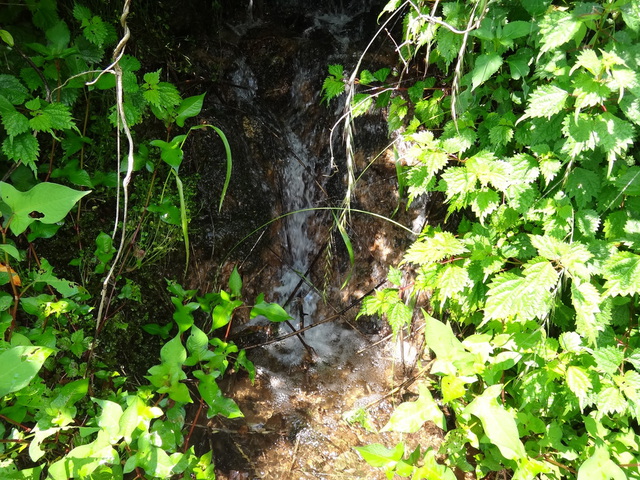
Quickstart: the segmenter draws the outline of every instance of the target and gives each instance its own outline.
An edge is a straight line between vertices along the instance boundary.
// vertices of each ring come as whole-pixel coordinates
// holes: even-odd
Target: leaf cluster
[[[408,307],[398,320],[397,310],[425,291],[430,296],[430,309],[419,314],[426,325],[425,338],[436,359],[431,370],[448,411],[454,412],[455,426],[447,431],[441,450],[448,471],[474,471],[478,478],[507,469],[516,479],[607,478],[638,478],[640,436],[634,428],[640,415],[640,337],[637,314],[640,290],[640,246],[637,226],[640,219],[640,159],[636,148],[640,100],[638,69],[640,58],[640,4],[636,1],[581,3],[583,2],[443,2],[434,11],[428,2],[388,2],[387,13],[405,6],[403,57],[439,70],[448,79],[436,99],[440,109],[431,116],[422,116],[419,104],[435,97],[422,86],[433,79],[419,79],[414,96],[398,88],[387,105],[390,131],[402,142],[409,201],[434,191],[444,194],[449,215],[461,217],[456,229],[447,231],[438,226],[428,226],[404,254],[405,271],[414,271],[412,291],[386,288],[365,301],[360,315],[385,314],[395,331],[419,315]],[[430,408],[401,408],[391,417],[395,426],[430,420],[441,426],[440,413]],[[445,478],[434,473],[417,473],[422,460],[407,474],[388,466],[391,471],[413,478]],[[473,462],[458,452],[462,448],[478,450]],[[459,338],[457,324],[474,334]]]

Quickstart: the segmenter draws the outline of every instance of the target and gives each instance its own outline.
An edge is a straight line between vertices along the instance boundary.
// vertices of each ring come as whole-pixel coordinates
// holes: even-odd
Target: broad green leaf
[[[404,454],[404,444],[400,443],[393,449],[389,449],[380,444],[375,443],[362,447],[353,447],[363,458],[369,465],[379,468],[393,468],[402,458]]]
[[[107,433],[109,443],[114,444],[120,440],[122,436],[120,433],[120,422],[123,412],[122,407],[117,403],[108,400],[92,398],[92,400],[99,405],[103,409],[97,418],[97,423],[101,428],[103,432]]]
[[[6,395],[20,390],[26,387],[37,374],[45,361],[55,350],[52,348],[37,346],[16,346],[6,350],[0,354],[0,364],[2,367],[0,370],[0,399]]]
[[[464,396],[467,391],[466,384],[462,379],[456,376],[451,375],[447,375],[442,378],[441,383],[441,388],[443,396],[442,403],[448,403],[451,401]]]
[[[250,313],[250,318],[254,318],[259,315],[262,315],[272,322],[283,322],[292,318],[279,304],[266,302],[259,297],[259,301],[252,309]]]
[[[183,127],[186,119],[197,116],[201,112],[204,98],[206,94],[204,93],[197,96],[192,96],[187,98],[182,101],[177,111],[177,114],[175,122],[179,127]]]
[[[74,125],[69,107],[61,103],[51,103],[42,110],[42,113],[48,117],[48,121],[51,129],[64,130],[72,128]]]
[[[471,90],[474,90],[481,85],[500,69],[503,63],[503,57],[496,53],[487,53],[489,54],[484,54],[477,57],[475,63],[474,68],[471,74],[472,86]]]
[[[163,363],[179,365],[183,364],[187,357],[186,351],[181,341],[180,334],[171,340],[166,343],[162,348],[160,353],[161,359]]]
[[[437,463],[435,456],[435,452],[430,449],[425,454],[422,464],[415,471],[412,477],[413,479],[436,480],[456,480],[456,476],[451,469],[444,465]]]
[[[500,198],[497,192],[491,189],[483,189],[471,194],[472,201],[471,202],[471,210],[478,216],[480,223],[484,223],[485,218],[497,209],[501,202]]]
[[[529,35],[533,32],[533,25],[531,22],[519,21],[511,21],[506,25],[502,28],[501,37],[499,38],[514,39]]]
[[[578,471],[577,480],[627,480],[627,476],[621,468],[614,462],[610,458],[609,449],[605,446],[597,446],[593,455],[583,462]]]
[[[189,302],[185,304],[177,297],[170,297],[175,309],[173,314],[173,318],[177,324],[181,333],[189,329],[194,324],[194,319],[192,312],[196,311],[200,306],[200,304],[196,302]]]
[[[16,235],[23,233],[31,223],[37,220],[43,223],[50,224],[60,222],[80,199],[92,192],[89,191],[78,191],[62,185],[44,182],[38,184],[26,192],[20,192],[11,185],[0,181],[0,197],[9,207],[12,211],[10,227],[12,232]]]
[[[526,458],[527,456],[524,446],[519,437],[518,430],[515,420],[514,415],[508,411],[497,402],[497,398],[501,393],[503,385],[499,384],[488,387],[481,395],[477,397],[465,408],[464,413],[471,414],[479,418],[482,424],[484,432],[492,443],[497,446],[503,456],[508,459],[515,460]]]
[[[621,295],[632,295],[640,293],[640,255],[625,251],[619,251],[611,256],[604,264],[603,275],[606,280],[604,287],[606,295],[614,296]]]
[[[200,370],[193,371],[193,376],[199,379],[198,389],[203,399],[209,407],[207,414],[207,418],[211,418],[216,415],[222,415],[228,418],[236,418],[244,416],[234,401],[223,396],[221,391],[215,380],[215,376],[204,372]]]
[[[446,421],[444,415],[433,398],[427,386],[423,384],[418,385],[419,395],[418,399],[414,402],[404,402],[397,406],[393,412],[387,424],[382,428],[381,432],[391,431],[403,433],[416,433],[426,422],[431,421],[443,430],[446,430]]]

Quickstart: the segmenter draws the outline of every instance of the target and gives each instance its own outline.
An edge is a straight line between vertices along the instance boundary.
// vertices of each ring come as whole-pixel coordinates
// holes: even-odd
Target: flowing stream
[[[276,2],[285,10],[270,14],[265,3],[250,1],[241,19],[228,26],[224,42],[215,46],[220,55],[232,58],[219,73],[219,85],[225,85],[210,108],[212,122],[233,133],[231,140],[236,172],[245,172],[245,177],[232,181],[225,210],[210,213],[211,231],[205,236],[214,253],[230,246],[226,238],[238,238],[272,218],[283,216],[269,227],[251,247],[231,262],[239,264],[249,294],[264,293],[267,300],[282,303],[294,320],[272,327],[260,316],[236,327],[236,336],[256,366],[257,376],[253,384],[244,376],[233,377],[224,385],[225,393],[237,402],[246,417],[234,421],[215,418],[202,427],[200,442],[203,449],[213,448],[219,479],[245,479],[386,478],[382,473],[367,466],[351,447],[376,442],[393,446],[398,439],[392,433],[376,434],[345,422],[344,412],[367,406],[375,428],[384,426],[395,398],[386,395],[415,365],[415,348],[408,346],[401,356],[377,319],[354,323],[359,300],[385,278],[387,262],[397,260],[393,255],[407,240],[407,235],[370,218],[353,218],[349,226],[357,262],[351,266],[338,233],[331,234],[333,219],[330,211],[313,208],[339,205],[344,194],[345,168],[341,159],[335,172],[330,161],[329,132],[343,110],[336,100],[329,108],[319,103],[322,84],[329,63],[355,64],[367,37],[375,27],[376,9],[367,2],[318,2],[315,11],[300,9],[300,1]],[[362,126],[362,142],[356,146],[360,169],[368,171],[355,200],[360,207],[390,215],[397,204],[395,169],[391,155],[383,156],[379,165],[367,169],[368,162],[387,146],[386,125],[380,116],[371,115]],[[201,190],[205,203],[215,204],[215,195],[219,188],[220,166],[213,163],[202,171]],[[273,343],[274,338],[316,324],[302,333]],[[350,285],[342,291],[338,286],[352,273]],[[413,212],[404,219],[409,225],[420,214]],[[242,229],[244,211],[247,217],[244,233],[232,228]],[[251,334],[267,330],[268,335]]]

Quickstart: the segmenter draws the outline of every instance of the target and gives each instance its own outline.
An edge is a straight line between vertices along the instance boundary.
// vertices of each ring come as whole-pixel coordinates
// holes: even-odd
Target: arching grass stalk
[[[310,207],[285,213],[278,216],[261,225],[252,231],[235,244],[227,253],[221,263],[222,265],[230,256],[230,255],[246,241],[254,235],[275,222],[287,217],[291,215],[308,212],[325,211],[330,211],[335,217],[335,212],[344,212],[344,207]],[[390,223],[395,226],[409,233],[414,236],[418,236],[415,232],[409,228],[383,215],[368,211],[350,208],[350,212],[371,216]],[[351,248],[350,261],[354,261],[352,249]],[[349,245],[351,245],[350,241],[345,245],[349,251],[350,250]],[[219,269],[215,280],[217,283],[217,278],[220,271]],[[343,241],[345,240],[345,236],[343,236]]]

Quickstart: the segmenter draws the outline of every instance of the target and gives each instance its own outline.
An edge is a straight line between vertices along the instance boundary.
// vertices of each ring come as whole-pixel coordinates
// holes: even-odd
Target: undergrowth
[[[415,432],[434,421],[445,437],[439,449],[407,451],[404,442],[391,446],[376,444],[356,448],[366,461],[393,476],[435,480],[461,478],[465,471],[477,478],[552,479],[640,479],[640,337],[638,329],[640,282],[640,157],[635,145],[640,117],[640,3],[636,0],[586,2],[510,1],[435,2],[390,0],[380,18],[402,18],[403,37],[396,40],[399,65],[371,72],[363,69],[346,76],[341,65],[332,65],[323,88],[327,101],[345,92],[349,101],[345,123],[372,108],[385,108],[409,201],[436,191],[445,195],[449,214],[462,216],[456,229],[448,231],[437,225],[428,225],[405,253],[399,269],[391,269],[389,285],[366,300],[360,315],[384,315],[396,334],[419,316],[426,322],[425,338],[434,360],[416,401],[399,404],[383,431]],[[416,311],[412,306],[423,291],[430,295],[430,308]]]

